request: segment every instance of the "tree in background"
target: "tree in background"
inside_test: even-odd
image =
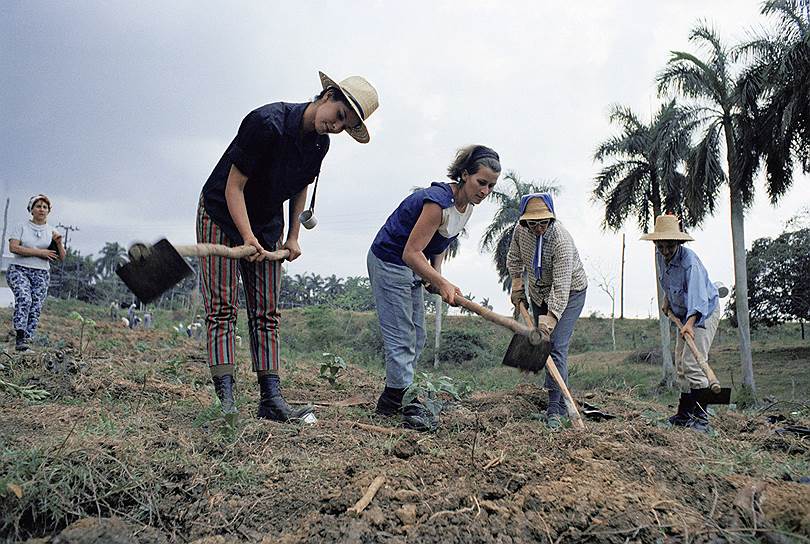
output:
[[[773,204],[792,186],[796,160],[800,163],[803,173],[810,173],[810,21],[808,11],[803,12],[795,0],[769,0],[762,8],[763,15],[776,18],[774,31],[754,34],[753,38],[738,48],[738,55],[750,57],[751,63],[741,76],[740,89],[744,104],[753,119],[747,135],[755,152],[744,156],[743,168],[754,171],[762,158],[766,172],[766,189]],[[810,2],[804,7],[810,10]]]
[[[761,326],[773,326],[783,322],[797,320],[802,323],[802,338],[804,338],[804,322],[810,320],[810,285],[807,280],[807,272],[810,268],[810,228],[804,228],[796,231],[785,232],[775,239],[763,238],[755,240],[747,256],[749,302],[751,311],[751,323],[754,328]],[[737,320],[733,298],[728,304],[726,311],[728,316],[732,321]]]
[[[687,180],[686,199],[691,195],[712,197],[695,199],[693,206],[704,203],[709,214],[713,212],[717,193],[718,179],[727,179],[730,192],[730,209],[735,278],[736,303],[743,383],[755,397],[756,393],[754,379],[750,333],[747,272],[745,258],[744,212],[754,199],[753,174],[755,169],[744,165],[754,151],[749,137],[751,121],[738,84],[732,75],[731,56],[713,29],[700,23],[691,32],[689,39],[708,54],[702,58],[687,52],[675,51],[667,64],[657,77],[659,94],[674,90],[686,97],[694,100],[694,110],[699,116],[700,123],[695,126],[695,132],[699,134],[698,142],[691,151],[687,163]],[[722,167],[721,152],[724,143],[726,158],[726,173]]]
[[[116,242],[107,242],[102,249],[99,257],[95,262],[98,275],[102,278],[114,276],[116,268],[122,263],[127,255],[127,249]]]
[[[508,293],[511,286],[511,282],[506,262],[508,250],[511,243],[514,228],[520,216],[519,207],[521,197],[527,194],[545,192],[555,195],[559,194],[559,186],[550,181],[523,181],[515,171],[509,171],[504,174],[503,179],[492,192],[489,198],[496,202],[497,208],[494,217],[485,231],[480,242],[481,251],[492,253],[498,277],[504,291]]]
[[[645,123],[628,107],[612,106],[609,117],[612,124],[618,125],[620,132],[599,144],[593,158],[605,166],[597,175],[592,198],[604,204],[603,229],[617,232],[629,218],[634,218],[642,232],[647,232],[657,216],[665,212],[673,212],[679,215],[687,225],[692,225],[702,220],[707,208],[697,194],[685,199],[686,177],[682,169],[690,149],[690,135],[696,117],[694,111],[680,107],[672,100],[662,105],[650,123]],[[664,295],[657,278],[659,274],[657,260],[653,259],[657,289],[659,325],[662,354],[662,384],[672,388],[675,382],[675,371],[670,348],[670,321],[661,310]],[[713,179],[714,186],[707,184],[704,196],[711,203],[721,179]],[[693,200],[702,202],[692,211]]]

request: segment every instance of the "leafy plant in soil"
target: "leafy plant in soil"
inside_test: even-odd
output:
[[[80,313],[76,311],[72,311],[69,315],[69,317],[76,320],[80,322],[80,326],[79,345],[78,343],[79,351],[79,358],[82,359],[83,357],[83,352],[85,347],[83,339],[85,327],[87,326],[89,328],[95,327],[96,323],[92,319],[83,317]],[[88,346],[89,344],[89,337],[88,339]],[[88,338],[89,336],[89,330],[88,332]]]
[[[347,369],[347,365],[344,359],[340,356],[326,352],[322,354],[324,358],[320,367],[319,378],[328,380],[332,387],[336,387],[338,376]]]
[[[419,399],[424,406],[436,417],[440,414],[447,402],[439,396],[443,393],[451,397],[455,400],[461,400],[469,395],[472,391],[471,385],[461,382],[457,383],[451,378],[447,376],[441,376],[436,378],[430,373],[420,373],[411,385],[406,391],[403,398],[403,404],[408,404],[415,399]]]

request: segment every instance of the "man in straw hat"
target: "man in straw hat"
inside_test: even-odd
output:
[[[549,193],[536,193],[523,196],[520,203],[520,217],[514,231],[507,257],[507,266],[512,279],[511,300],[518,311],[520,305],[527,303],[527,291],[523,276],[527,271],[528,283],[528,294],[531,299],[531,308],[537,325],[549,335],[552,347],[551,356],[564,381],[568,383],[567,355],[575,324],[584,306],[587,287],[587,277],[572,237],[556,217],[553,200]],[[553,428],[560,427],[561,418],[568,415],[559,387],[547,372],[545,386],[549,392],[549,400],[546,413],[548,425]]]
[[[308,410],[292,410],[281,394],[279,374],[279,316],[277,302],[280,286],[281,262],[266,260],[264,250],[288,249],[290,262],[302,255],[299,243],[300,215],[304,208],[308,186],[317,178],[330,143],[329,135],[345,131],[360,144],[371,140],[365,123],[378,107],[378,95],[374,87],[361,76],[351,76],[339,82],[320,72],[321,92],[311,102],[297,103],[275,102],[255,109],[244,118],[235,137],[215,167],[202,190],[197,214],[197,242],[254,246],[258,251],[248,258],[237,261],[216,256],[200,258],[201,287],[206,313],[208,361],[215,390],[225,414],[235,413],[234,376],[238,279],[242,279],[247,308],[253,369],[257,374],[261,396],[257,416],[280,422],[309,416]],[[281,243],[284,227],[283,204],[289,200],[289,223],[285,242]]]
[[[695,252],[683,246],[684,242],[695,240],[681,230],[678,219],[673,215],[662,215],[656,218],[654,232],[643,235],[640,239],[654,241],[659,272],[658,280],[665,295],[662,309],[666,314],[669,310],[684,324],[676,341],[676,358],[679,362],[678,376],[681,393],[676,414],[668,419],[672,425],[683,426],[702,432],[708,432],[708,414],[696,400],[709,388],[709,380],[691,351],[685,343],[685,338],[690,337],[694,342],[702,359],[708,361],[709,350],[719,324],[720,314],[718,289],[710,280],[705,268]]]

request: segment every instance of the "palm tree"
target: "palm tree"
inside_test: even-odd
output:
[[[497,203],[498,208],[492,221],[486,229],[480,243],[481,251],[493,253],[493,258],[501,285],[503,290],[508,292],[511,286],[510,278],[506,263],[506,259],[514,228],[520,216],[519,207],[521,197],[526,194],[546,192],[555,195],[559,194],[559,186],[551,181],[523,181],[517,172],[509,171],[504,174],[503,182],[492,191],[490,198]]]
[[[603,229],[618,231],[630,216],[634,216],[641,230],[647,232],[654,218],[665,212],[677,213],[688,226],[701,222],[706,211],[704,200],[712,201],[720,180],[707,183],[703,194],[684,195],[685,177],[681,170],[690,148],[690,135],[696,112],[679,106],[672,100],[662,105],[650,123],[646,124],[629,108],[618,106],[612,107],[609,121],[620,126],[620,132],[601,143],[595,151],[594,160],[607,165],[597,174],[593,198],[604,203],[605,213],[602,223]],[[660,311],[664,295],[656,279],[659,311],[659,323],[662,351],[662,384],[671,387],[674,383],[675,375],[670,346],[670,327],[668,317]],[[659,274],[657,259],[655,265],[656,278]]]
[[[766,168],[766,186],[771,202],[775,204],[787,191],[793,183],[794,158],[799,160],[804,174],[810,173],[810,2],[805,2],[805,14],[795,0],[769,0],[763,5],[762,14],[777,18],[776,33],[757,34],[737,49],[738,56],[750,56],[752,63],[741,76],[740,91],[753,119],[749,136],[757,153],[748,155],[741,167],[747,170],[755,170],[762,158]]]
[[[109,277],[113,275],[115,270],[127,254],[127,250],[116,242],[107,242],[102,249],[99,257],[95,262],[96,269],[99,275],[103,278]]]
[[[687,167],[688,177],[687,183],[697,194],[715,194],[710,188],[720,176],[728,180],[730,192],[730,210],[737,310],[743,383],[755,395],[750,333],[744,227],[744,211],[753,199],[753,169],[741,167],[745,159],[753,150],[744,137],[751,122],[745,110],[739,87],[730,72],[730,56],[713,29],[702,23],[691,31],[690,40],[707,50],[708,55],[702,59],[690,53],[677,51],[673,52],[667,64],[657,77],[659,94],[673,90],[696,101],[695,111],[700,117],[702,133],[689,158]],[[727,171],[723,174],[721,156],[723,142],[725,146]],[[705,201],[709,212],[713,211],[713,199]]]

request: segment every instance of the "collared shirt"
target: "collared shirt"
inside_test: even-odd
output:
[[[535,276],[533,263],[536,250],[538,237],[528,228],[516,223],[507,257],[507,267],[512,278],[521,278],[525,270],[529,271],[528,291],[532,301],[539,306],[544,302],[558,320],[568,305],[569,296],[572,291],[580,291],[587,288],[587,277],[576,247],[570,234],[559,221],[555,220],[550,224],[543,237],[543,247],[541,257],[541,278]]]
[[[441,254],[458,235],[464,227],[472,212],[473,204],[469,202],[464,214],[444,213],[449,209],[454,208],[455,201],[452,189],[449,183],[435,182],[429,187],[415,191],[403,200],[393,213],[389,216],[372,243],[371,250],[379,260],[407,267],[402,258],[405,246],[426,202],[436,203],[443,209],[442,223],[423,251],[428,260],[433,256]]]
[[[693,315],[697,315],[696,326],[703,327],[705,321],[717,308],[719,300],[717,288],[710,280],[706,270],[699,258],[692,250],[681,245],[669,263],[666,263],[662,255],[656,250],[656,257],[660,274],[659,281],[674,314],[684,323]]]
[[[203,200],[206,211],[231,241],[238,244],[243,242],[230,214],[225,197],[225,189],[232,164],[248,178],[244,192],[247,211],[253,233],[266,249],[272,250],[281,237],[284,226],[283,203],[297,195],[311,183],[319,173],[322,161],[329,148],[329,136],[315,134],[301,135],[301,124],[304,111],[309,103],[290,103],[278,102],[265,105],[249,113],[243,120],[235,137],[215,167],[203,188]]]

